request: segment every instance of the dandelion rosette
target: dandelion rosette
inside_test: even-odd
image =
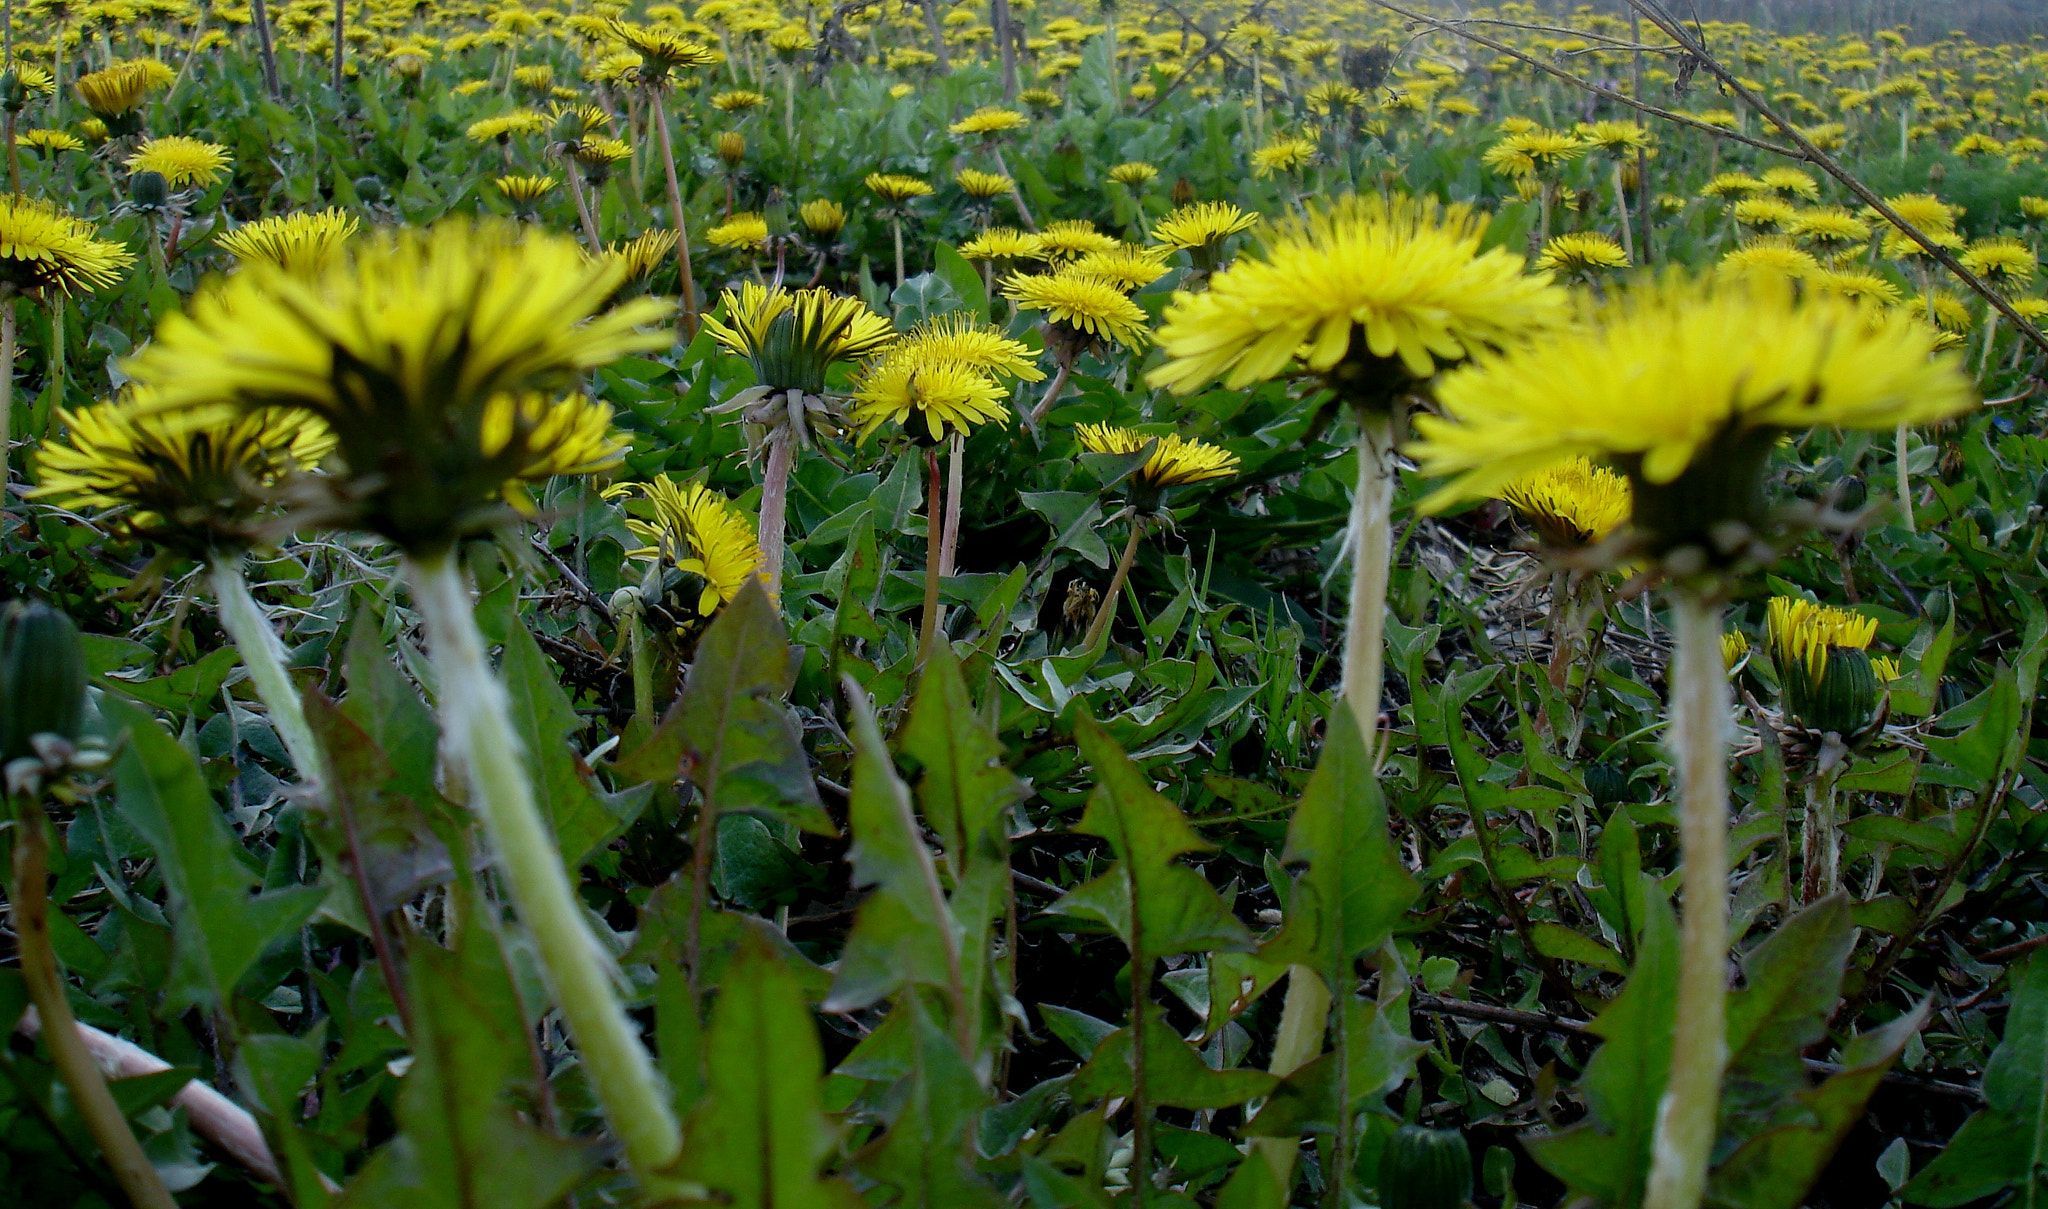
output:
[[[158,406],[200,421],[281,406],[318,415],[334,431],[341,466],[329,477],[335,519],[381,534],[409,552],[430,553],[505,519],[497,504],[522,477],[586,472],[615,462],[620,452],[603,405],[559,396],[588,370],[629,354],[668,346],[668,334],[641,330],[671,312],[669,303],[645,297],[604,309],[625,271],[616,262],[589,260],[573,241],[500,222],[477,224],[450,220],[428,230],[384,231],[352,243],[328,266],[304,276],[261,263],[206,284],[125,367]]]

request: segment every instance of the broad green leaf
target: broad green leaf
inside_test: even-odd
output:
[[[600,1160],[595,1148],[536,1128],[529,1108],[540,1095],[526,1017],[495,930],[487,924],[482,902],[467,903],[458,947],[450,951],[421,938],[408,948],[413,1060],[400,1085],[397,1108],[400,1135],[375,1154],[336,1202],[336,1209],[540,1209],[557,1204]]]
[[[1667,1081],[1677,1003],[1678,961],[1677,925],[1669,905],[1660,894],[1647,896],[1644,932],[1636,962],[1620,995],[1588,1027],[1603,1043],[1587,1066],[1578,1088],[1588,1107],[1588,1118],[1558,1133],[1525,1137],[1522,1143],[1537,1163],[1566,1183],[1571,1193],[1615,1209],[1640,1205],[1649,1168],[1657,1104]]]
[[[1744,989],[1729,996],[1727,1004],[1728,1060],[1723,1079],[1721,1133],[1744,1139],[1778,1120],[1791,1095],[1805,1091],[1808,1085],[1802,1058],[1806,1050],[1826,1037],[1826,1020],[1839,996],[1844,969],[1855,941],[1847,896],[1836,893],[1793,915],[1743,960]]]
[[[2018,1204],[2031,1207],[2048,1204],[2048,955],[2037,951],[2008,971],[2013,997],[2002,1040],[1988,1061],[1982,1084],[1986,1107],[1968,1119],[1942,1152],[1901,1191],[1900,1198],[1909,1204],[1951,1209],[2013,1187],[2020,1191]]]
[[[322,855],[330,886],[329,909],[361,925],[363,912],[382,914],[396,909],[427,887],[445,880],[454,872],[453,862],[421,808],[397,787],[399,780],[382,750],[365,730],[317,690],[308,690],[304,699],[307,721],[326,758],[333,782],[312,807],[310,830]]]
[[[837,830],[823,810],[796,725],[783,699],[792,679],[787,630],[761,583],[751,579],[720,612],[701,639],[681,696],[644,745],[618,762],[620,774],[639,781],[663,784],[685,777],[695,783],[714,812],[753,811],[780,818],[814,834],[833,835]]]
[[[1621,955],[1603,942],[1554,922],[1540,921],[1531,926],[1531,938],[1538,952],[1548,957],[1580,963],[1616,974],[1626,973],[1626,964]]]
[[[864,694],[851,687],[847,695],[855,755],[849,806],[854,887],[875,887],[859,908],[841,956],[832,992],[824,1006],[827,1011],[854,1011],[871,1005],[907,985],[920,984],[950,991],[958,1010],[966,1010],[961,953],[961,932],[942,890],[936,867],[921,838],[907,788],[898,777]]]
[[[1789,1115],[1785,1123],[1750,1139],[1716,1167],[1710,1175],[1707,1204],[1728,1209],[1798,1209],[1852,1127],[1862,1118],[1869,1099],[1913,1035],[1925,1026],[1930,1005],[1924,1001],[1917,1009],[1876,1030],[1853,1039],[1846,1051],[1843,1071],[1795,1097],[1800,1113]]]
[[[312,1155],[312,1145],[301,1118],[302,1096],[315,1079],[319,1069],[325,1030],[325,1021],[305,1037],[263,1032],[246,1037],[236,1051],[239,1084],[249,1092],[256,1110],[268,1118],[266,1136],[276,1143],[275,1149],[294,1204],[309,1209],[321,1209],[331,1201]]]
[[[1201,1054],[1174,1032],[1156,1008],[1147,1012],[1145,1035],[1146,1099],[1149,1104],[1196,1109],[1222,1109],[1271,1092],[1279,1079],[1267,1072],[1255,1070],[1214,1070],[1204,1062]],[[1070,1084],[1069,1091],[1077,1102],[1130,1096],[1133,1082],[1131,1030],[1125,1027],[1105,1038]]]
[[[1287,961],[1311,966],[1329,987],[1349,986],[1351,964],[1361,955],[1382,946],[1420,890],[1392,842],[1379,782],[1347,707],[1340,706],[1331,713],[1321,757],[1289,824],[1283,862],[1307,868],[1294,879],[1283,930],[1263,947],[1259,956],[1270,961]]]
[[[370,738],[388,762],[397,790],[418,802],[430,802],[437,793],[435,782],[439,727],[430,709],[402,674],[367,611],[358,613],[345,659],[348,694],[340,703],[341,711]]]
[[[2008,749],[2019,726],[2022,708],[2017,680],[2009,668],[2000,667],[1992,685],[1976,700],[1965,705],[1978,707],[1976,719],[1962,734],[1954,737],[1928,736],[1925,741],[1930,754],[1958,770],[1963,776],[1967,787],[1980,790],[2006,770]]]
[[[819,1176],[821,1166],[836,1148],[835,1133],[825,1114],[822,1098],[822,1054],[815,1024],[797,976],[766,945],[749,940],[721,977],[704,1044],[705,1090],[685,1129],[685,1144],[677,1175],[710,1191],[709,1198],[684,1203],[726,1206],[730,1209],[850,1209],[860,1203],[849,1185]]]
[[[172,981],[166,993],[170,1008],[225,1004],[265,950],[300,927],[327,894],[323,887],[302,885],[257,894],[262,877],[214,801],[190,755],[143,711],[106,697],[100,706],[110,725],[127,734],[111,765],[119,804],[125,818],[156,852],[169,893],[174,932]]]
[[[983,860],[1008,860],[1007,815],[1025,788],[1002,763],[1003,747],[979,720],[950,644],[940,643],[934,648],[898,739],[902,752],[923,767],[917,794],[926,819],[939,836],[955,875]]]
[[[861,1175],[893,1191],[889,1204],[907,1209],[996,1209],[1009,1203],[974,1167],[979,1116],[988,1104],[988,1094],[964,1060],[957,1046],[923,1010],[915,996],[907,996],[892,1012],[914,1016],[913,1067],[903,1079],[898,1107],[882,1137],[855,1156],[854,1165]]]
[[[1064,895],[1049,911],[1100,920],[1125,942],[1135,963],[1149,963],[1163,956],[1216,949],[1249,949],[1252,936],[1201,873],[1178,862],[1180,856],[1214,849],[1195,833],[1179,810],[1155,791],[1143,771],[1124,754],[1084,712],[1076,722],[1076,736],[1096,775],[1096,787],[1076,831],[1108,840],[1119,861],[1109,871]]]

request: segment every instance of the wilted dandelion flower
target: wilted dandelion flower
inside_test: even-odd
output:
[[[1603,234],[1587,232],[1556,236],[1545,244],[1535,266],[1539,270],[1553,271],[1580,278],[1589,278],[1603,271],[1627,268],[1631,262],[1622,247],[1612,238]]]
[[[1148,315],[1119,288],[1097,277],[1081,275],[1068,268],[1041,275],[1012,275],[1002,292],[1023,310],[1042,312],[1049,326],[1082,343],[1117,343],[1132,348],[1141,348],[1149,342]]]
[[[53,293],[74,295],[113,286],[135,258],[122,244],[96,239],[96,228],[44,201],[0,194],[0,283],[26,294],[44,296]]]
[[[764,216],[758,213],[743,212],[734,214],[724,222],[708,229],[705,233],[706,241],[714,247],[733,249],[760,249],[769,238],[769,229]]]
[[[1151,445],[1152,451],[1132,477],[1155,495],[1168,488],[1233,477],[1238,471],[1239,457],[1215,445],[1173,434],[1155,435],[1106,424],[1081,424],[1076,429],[1077,440],[1088,453],[1134,455]]]
[[[292,273],[308,274],[324,269],[358,229],[359,221],[354,215],[337,207],[255,220],[216,236],[215,242],[244,265],[267,264]]]
[[[1540,534],[1546,547],[1568,550],[1597,545],[1630,518],[1631,494],[1628,479],[1582,455],[1575,455],[1512,479],[1500,488],[1498,496],[1510,504]]]
[[[1951,356],[1933,357],[1933,329],[1902,312],[1876,313],[1825,292],[1802,295],[1785,278],[1694,282],[1670,276],[1584,307],[1576,324],[1437,380],[1442,416],[1417,416],[1415,453],[1425,473],[1458,476],[1429,499],[1429,506],[1493,495],[1517,476],[1575,454],[1604,459],[1628,474],[1633,488],[1635,530],[1656,554],[1697,546],[1717,557],[1733,557],[1746,548],[1763,515],[1763,463],[1781,434],[1822,425],[1878,429],[1950,416],[1973,405],[1969,382]]]
[[[1501,249],[1480,250],[1484,219],[1464,206],[1443,207],[1433,200],[1345,197],[1275,226],[1258,257],[1241,257],[1199,294],[1177,292],[1158,335],[1169,361],[1147,374],[1149,384],[1187,394],[1220,377],[1232,390],[1277,375],[1298,359],[1310,370],[1339,379],[1346,394],[1361,386],[1376,393],[1434,373],[1439,361],[1452,361],[1563,318],[1566,298],[1545,276],[1528,276],[1521,258]]]
[[[254,522],[263,508],[261,493],[292,471],[312,468],[334,445],[333,437],[316,415],[277,408],[221,417],[197,424],[130,398],[57,414],[69,434],[44,444],[37,454],[39,484],[27,496],[72,509],[124,509],[114,523],[116,531],[200,558],[242,550],[255,539]]]
[[[707,617],[734,598],[749,578],[765,580],[763,555],[754,535],[754,522],[728,499],[699,483],[680,485],[664,477],[637,486],[655,513],[652,521],[629,516],[624,520],[628,530],[648,545],[627,551],[628,557],[650,561],[666,561],[704,583],[694,606],[699,615]]]
[[[260,263],[203,286],[125,366],[158,406],[203,418],[283,406],[319,416],[335,434],[343,469],[331,482],[335,513],[415,554],[436,555],[463,534],[489,527],[509,486],[536,473],[570,474],[613,463],[621,453],[601,404],[543,394],[572,386],[581,372],[635,352],[668,346],[670,334],[639,329],[669,314],[669,304],[645,297],[603,309],[624,274],[622,265],[590,261],[572,240],[507,224],[449,220],[429,230],[383,231],[351,242],[327,267],[303,276]]]
[[[957,135],[972,135],[986,137],[1019,129],[1028,124],[1028,119],[1021,113],[999,107],[984,107],[947,127],[950,133]]]

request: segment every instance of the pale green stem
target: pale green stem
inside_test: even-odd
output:
[[[940,560],[940,572],[942,577],[952,576],[955,572],[964,488],[964,434],[956,431],[949,439],[948,458],[948,488]]]
[[[1816,773],[1807,785],[1804,833],[1804,867],[1802,879],[1802,902],[1811,903],[1836,892],[1841,886],[1840,859],[1841,855],[1838,780],[1847,762],[1848,752],[1839,736],[1830,733],[1823,740]]]
[[[1322,1052],[1332,1000],[1329,988],[1311,967],[1297,964],[1289,967],[1287,989],[1269,1072],[1283,1078],[1317,1058]],[[1278,1176],[1282,1188],[1291,1186],[1291,1175],[1299,1147],[1297,1138],[1255,1138],[1252,1144]]]
[[[634,708],[636,716],[643,718],[651,725],[657,721],[654,709],[654,693],[652,659],[643,607],[636,601],[633,607],[625,612],[621,619],[628,628]]]
[[[1898,500],[1902,520],[1907,531],[1911,533],[1916,531],[1910,469],[1908,463],[1908,424],[1900,423],[1895,430],[1895,468]]]
[[[14,400],[14,363],[16,355],[16,299],[11,287],[0,287],[5,293],[0,299],[0,510],[5,508],[7,501],[6,487],[10,471]]]
[[[1730,691],[1720,652],[1721,605],[1699,592],[1680,589],[1673,600],[1675,647],[1671,678],[1672,741],[1679,778],[1680,869],[1684,893],[1679,994],[1668,1083],[1660,1102],[1645,1209],[1697,1209],[1704,1195],[1717,1122],[1720,1085],[1726,1059],[1725,1001],[1727,974],[1728,884],[1726,861],[1727,797],[1726,733],[1731,713]]]
[[[672,224],[678,234],[677,255],[681,301],[681,325],[686,340],[695,338],[699,325],[699,315],[690,250],[690,235],[676,168],[671,131],[664,97],[658,92],[650,91],[647,98],[655,118],[661,151]]]
[[[471,808],[479,814],[518,913],[533,936],[544,973],[598,1099],[644,1192],[652,1198],[669,1183],[663,1174],[680,1152],[681,1137],[669,1096],[614,987],[619,972],[599,947],[550,829],[535,802],[505,690],[488,664],[470,593],[451,552],[409,557],[404,564],[428,637],[446,750],[468,781]]]
[[[926,503],[927,543],[926,580],[918,650],[918,666],[925,666],[938,639],[940,624],[940,554],[942,543],[944,485],[935,449],[927,449],[924,453],[928,475],[928,490]]]
[[[1393,457],[1396,423],[1393,409],[1402,405],[1396,403],[1385,409],[1371,408],[1362,412],[1357,449],[1358,476],[1349,523],[1353,544],[1351,582],[1341,695],[1349,703],[1367,755],[1375,753],[1383,668],[1384,620],[1391,548],[1391,515],[1396,473]]]
[[[770,597],[778,599],[783,568],[786,533],[787,492],[795,454],[795,437],[786,423],[770,430],[768,458],[764,471],[760,513],[757,526],[757,543],[762,553]]]
[[[1613,183],[1624,252],[1631,264],[1635,263],[1634,238],[1621,162],[1617,157],[1613,165]]]
[[[293,762],[302,781],[317,784],[326,781],[324,757],[305,716],[299,694],[287,671],[287,653],[266,612],[251,593],[238,556],[220,556],[212,559],[208,573],[218,607],[220,624],[235,644],[257,694],[268,712],[269,720]]]

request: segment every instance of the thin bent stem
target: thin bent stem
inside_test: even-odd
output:
[[[267,614],[251,593],[238,556],[222,555],[211,560],[209,576],[218,607],[220,625],[233,640],[272,725],[304,782],[318,784],[326,782],[324,755],[307,722],[300,699],[287,670],[286,652]]]
[[[1071,358],[1062,358],[1054,376],[1040,400],[1027,417],[1028,423],[1034,430],[1058,398],[1064,388],[1071,373],[1072,363]]]
[[[936,642],[939,628],[940,568],[944,484],[936,449],[927,449],[924,454],[927,466],[929,488],[926,507],[928,546],[925,592],[917,661],[920,667],[926,664]]]
[[[601,235],[574,161],[570,159],[567,163],[566,184],[575,203],[581,225],[592,256],[601,256],[603,252]]]
[[[1391,547],[1391,514],[1396,474],[1393,456],[1397,419],[1394,409],[1402,405],[1398,402],[1385,409],[1374,408],[1363,412],[1357,446],[1358,476],[1350,519],[1353,560],[1341,695],[1350,705],[1366,751],[1374,752],[1383,674],[1384,619]]]
[[[1103,637],[1113,619],[1119,599],[1134,561],[1146,524],[1143,519],[1134,517],[1129,538],[1121,555],[1106,593],[1099,605],[1083,640],[1083,650],[1092,650]]]
[[[1732,706],[1720,652],[1721,604],[1697,590],[1680,589],[1674,599],[1675,651],[1672,670],[1672,739],[1680,781],[1679,814],[1684,901],[1678,1005],[1669,1080],[1660,1102],[1645,1209],[1696,1209],[1703,1197],[1716,1130],[1721,1079],[1726,1059],[1725,1015],[1728,895],[1726,856],[1727,771],[1725,734]]]
[[[127,1124],[83,1038],[69,1004],[51,938],[47,884],[46,821],[39,802],[27,795],[20,799],[21,825],[15,830],[11,914],[22,977],[38,1016],[54,1067],[124,1192],[137,1209],[176,1209],[176,1205]]]
[[[599,947],[550,829],[535,803],[505,691],[488,664],[471,597],[451,551],[410,555],[403,565],[427,631],[447,749],[468,780],[472,808],[480,814],[510,896],[533,938],[548,982],[598,1098],[636,1176],[650,1196],[665,1183],[661,1175],[680,1152],[681,1136],[666,1089],[613,987],[618,973]]]
[[[677,255],[681,301],[681,325],[686,339],[694,339],[699,326],[699,313],[692,268],[688,222],[684,208],[675,161],[670,124],[663,98],[657,93],[650,92],[648,102],[653,112],[661,150],[667,193],[673,225],[678,234]]]
[[[787,491],[795,453],[794,436],[785,425],[772,429],[768,438],[769,450],[764,475],[760,512],[757,528],[757,542],[762,552],[770,597],[778,600],[783,567],[785,544]]]

